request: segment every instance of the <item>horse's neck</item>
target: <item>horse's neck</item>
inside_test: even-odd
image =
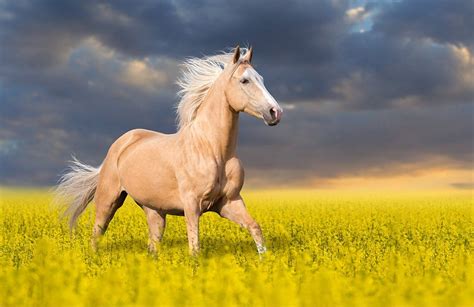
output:
[[[224,92],[222,84],[217,84],[211,88],[209,93],[205,100],[199,108],[192,126],[193,133],[196,137],[196,141],[203,143],[203,147],[207,145],[216,159],[223,161],[235,156],[236,146],[238,134],[238,121],[239,115],[231,110]]]

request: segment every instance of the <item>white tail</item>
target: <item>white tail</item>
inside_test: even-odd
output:
[[[79,216],[86,208],[89,203],[93,200],[98,182],[98,177],[101,167],[96,168],[82,163],[74,157],[70,163],[67,171],[61,177],[55,190],[56,198],[56,202],[67,200],[68,204],[66,209],[64,215],[69,217],[69,224],[70,228],[74,227]]]

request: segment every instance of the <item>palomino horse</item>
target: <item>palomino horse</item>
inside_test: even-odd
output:
[[[248,213],[240,193],[244,179],[243,167],[236,154],[239,115],[242,111],[262,119],[269,127],[278,124],[282,114],[282,109],[264,86],[263,79],[251,66],[252,48],[248,50],[237,47],[234,52],[202,58],[191,58],[184,63],[183,77],[179,80],[181,99],[177,108],[179,127],[178,132],[170,135],[142,129],[131,130],[120,137],[112,144],[102,165],[96,168],[83,164],[76,160],[72,162],[69,172],[63,175],[57,189],[58,195],[70,199],[66,212],[70,215],[70,227],[74,226],[78,217],[93,199],[96,207],[92,244],[96,249],[98,240],[105,232],[114,214],[122,205],[127,195],[131,196],[145,212],[149,229],[149,249],[156,252],[156,245],[162,238],[167,214],[185,215],[190,254],[199,252],[199,218],[204,212],[212,211],[246,228],[252,236],[260,254],[266,251],[261,228]]]

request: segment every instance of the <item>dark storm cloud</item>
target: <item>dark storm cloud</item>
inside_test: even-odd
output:
[[[426,167],[432,167],[441,162],[446,165],[468,169],[472,166],[472,116],[474,109],[473,105],[464,104],[449,106],[441,106],[430,108],[421,108],[333,112],[323,111],[310,112],[305,108],[287,114],[286,120],[273,130],[251,125],[246,118],[243,122],[241,130],[247,137],[247,142],[240,147],[240,152],[252,169],[259,169],[263,172],[282,169],[281,176],[287,172],[313,170],[317,176],[330,177],[370,175],[378,176],[388,173],[397,173],[397,169],[402,172],[415,172]]]
[[[437,1],[427,0],[413,0],[411,1],[401,1],[394,3],[390,2],[383,4],[374,24],[374,30],[383,32],[392,36],[396,36],[404,38],[429,38],[440,43],[448,43],[467,46],[474,47],[474,37],[472,29],[474,29],[474,4],[472,1],[456,0],[441,0]]]
[[[258,1],[221,2],[209,1],[111,1],[0,1],[0,184],[51,184],[72,152],[88,163],[98,164],[115,138],[129,129],[140,127],[169,132],[174,131],[175,80],[178,71],[177,63],[187,56],[199,56],[241,43],[252,43],[255,48],[254,65],[265,78],[267,86],[277,99],[296,108],[287,111],[282,125],[270,130],[257,120],[243,118],[240,152],[252,176],[271,180],[265,175],[271,173],[274,180],[302,180],[311,177],[332,177],[415,170],[422,167],[445,166],[467,169],[472,161],[472,105],[474,93],[472,51],[472,4],[468,1],[408,1],[368,3],[355,15],[348,14],[350,1],[273,1],[265,3]],[[354,32],[356,26],[366,32]]]
[[[463,59],[463,51],[453,46],[433,44],[432,42],[404,40],[387,36],[379,33],[368,32],[364,33],[354,33],[348,36],[342,45],[345,75],[338,80],[332,90],[334,97],[343,102],[349,107],[366,109],[379,108],[388,108],[400,106],[448,104],[472,102],[474,95],[474,86],[472,82],[472,70],[474,66],[470,59]]]
[[[268,3],[245,1],[225,3],[210,1],[178,1],[174,2],[158,1],[142,1],[138,2],[118,1],[109,2],[45,0],[47,1],[11,2],[3,5],[5,12],[2,23],[6,29],[2,38],[16,47],[29,47],[34,50],[23,49],[25,56],[31,58],[32,52],[45,62],[53,55],[64,51],[76,44],[81,37],[93,35],[106,45],[133,56],[164,54],[178,56],[199,55],[234,45],[238,42],[254,42],[264,56],[277,58],[288,57],[297,52],[300,60],[332,55],[333,42],[344,28],[343,19],[346,5],[326,1],[289,4],[283,1],[275,1]],[[282,52],[283,48],[290,52]]]

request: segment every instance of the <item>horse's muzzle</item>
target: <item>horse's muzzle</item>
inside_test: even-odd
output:
[[[268,116],[264,116],[265,123],[270,126],[274,126],[278,124],[280,122],[282,115],[283,111],[281,108],[277,107],[272,107],[268,112]]]

